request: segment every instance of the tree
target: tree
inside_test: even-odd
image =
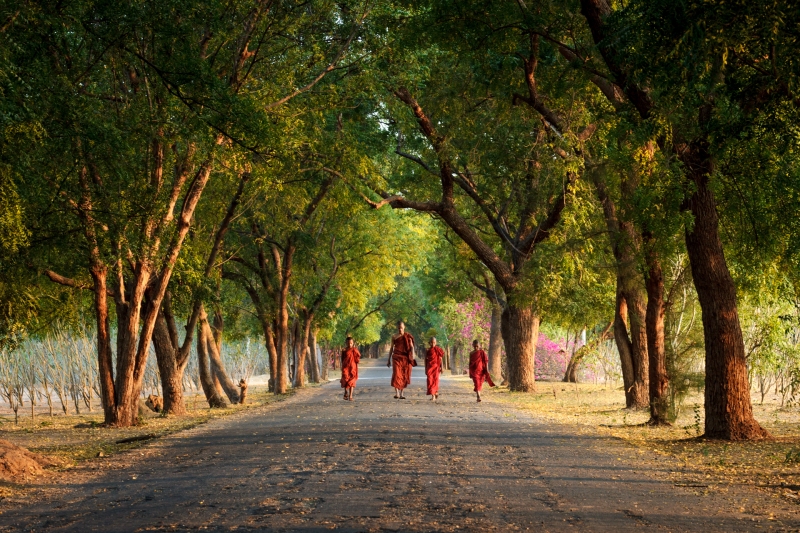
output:
[[[719,217],[713,186],[714,176],[718,174],[717,155],[741,129],[728,128],[734,125],[745,128],[771,107],[794,99],[787,81],[795,78],[797,66],[793,60],[781,61],[775,52],[794,40],[791,21],[796,14],[786,6],[775,20],[760,16],[765,12],[773,12],[774,6],[706,4],[691,2],[677,7],[660,3],[632,3],[614,13],[604,0],[581,0],[581,8],[605,66],[622,89],[642,120],[664,120],[670,125],[670,134],[658,136],[659,148],[677,159],[681,164],[686,208],[693,214],[685,236],[692,274],[702,310],[706,352],[706,436],[733,440],[759,438],[767,436],[752,414],[743,341],[736,301],[736,287],[728,267],[719,231]],[[770,60],[771,68],[763,69],[758,65],[765,56]],[[613,44],[623,29],[627,37]],[[660,55],[670,49],[670,60]],[[729,62],[728,50],[734,51]],[[673,60],[673,53],[682,60]]]
[[[200,198],[220,159],[235,153],[268,153],[271,129],[264,117],[290,100],[310,90],[339,63],[365,17],[363,10],[354,15],[329,9],[306,10],[289,5],[274,9],[268,1],[241,8],[231,25],[229,6],[215,3],[201,5],[178,1],[158,4],[79,3],[47,5],[21,13],[2,37],[16,45],[9,63],[16,69],[14,78],[6,77],[5,93],[28,122],[40,123],[47,136],[33,165],[24,168],[41,181],[26,189],[31,216],[55,217],[66,214],[74,220],[85,247],[84,272],[88,272],[91,282],[83,281],[80,267],[68,273],[54,271],[44,260],[41,268],[55,283],[93,290],[98,337],[98,358],[106,423],[125,426],[134,423],[149,346],[170,280]],[[322,48],[301,46],[291,36],[309,26],[317,29]],[[116,324],[116,372],[112,367],[109,297],[114,301]],[[41,96],[36,109],[25,105],[31,90]],[[305,78],[299,89],[285,89]],[[272,53],[278,62],[261,61]]]

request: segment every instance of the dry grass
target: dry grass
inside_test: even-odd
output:
[[[537,386],[538,392],[531,394],[510,393],[507,388],[494,389],[491,393],[493,398],[533,412],[539,416],[554,422],[576,425],[583,431],[597,432],[619,438],[635,446],[655,451],[659,455],[672,458],[674,465],[671,474],[675,485],[693,487],[701,491],[733,485],[747,485],[767,490],[789,501],[800,503],[800,410],[796,407],[780,408],[777,397],[767,398],[764,405],[753,405],[756,418],[774,436],[773,440],[754,442],[728,442],[701,438],[704,421],[702,393],[688,396],[677,422],[672,427],[652,427],[643,425],[649,418],[649,412],[624,409],[624,394],[621,388],[613,388],[600,385],[539,382]]]
[[[35,452],[63,459],[67,468],[81,461],[101,456],[108,456],[138,447],[147,442],[147,440],[118,444],[119,440],[153,435],[157,438],[200,425],[211,420],[278,401],[289,395],[277,396],[267,391],[266,387],[251,386],[248,390],[246,405],[233,405],[223,409],[210,409],[201,394],[186,397],[188,414],[184,416],[154,416],[141,419],[140,424],[130,428],[107,428],[102,425],[103,417],[99,407],[92,413],[84,415],[62,415],[50,416],[38,414],[34,424],[29,416],[22,418],[17,426],[12,416],[0,416],[0,437]]]

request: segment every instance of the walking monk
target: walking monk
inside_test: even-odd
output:
[[[346,347],[341,354],[341,386],[345,389],[344,396],[344,400],[353,401],[354,390],[358,376],[358,365],[361,355],[357,348],[354,347],[354,342],[353,338],[348,336],[346,340]]]
[[[488,371],[488,357],[485,351],[479,348],[479,340],[473,340],[473,346],[474,350],[470,354],[469,371],[469,375],[474,384],[474,390],[477,395],[477,402],[481,402],[481,394],[482,386],[485,380],[491,387],[495,386]]]
[[[399,321],[397,326],[399,333],[393,336],[387,366],[393,366],[392,378],[391,383],[395,390],[395,399],[405,399],[404,390],[410,383],[411,379],[411,370],[415,363],[414,354],[414,337],[409,333],[405,332],[405,322]]]
[[[437,339],[433,336],[430,340],[430,346],[426,352],[425,363],[425,368],[427,379],[427,394],[432,396],[431,400],[435,402],[438,398],[439,380],[442,369],[442,360],[444,353],[441,347],[437,346]]]

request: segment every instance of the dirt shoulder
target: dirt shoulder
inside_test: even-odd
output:
[[[183,416],[163,416],[153,412],[142,418],[137,426],[126,428],[108,428],[103,426],[103,414],[97,411],[81,415],[60,415],[50,416],[39,414],[34,421],[28,417],[21,417],[19,424],[13,424],[13,418],[7,417],[0,419],[0,439],[9,441],[33,452],[55,460],[56,465],[40,479],[36,476],[21,476],[5,481],[0,480],[0,499],[6,499],[7,504],[36,495],[40,498],[49,480],[67,480],[73,472],[80,476],[79,471],[90,471],[95,469],[94,461],[99,463],[123,452],[131,452],[161,438],[202,425],[210,421],[231,416],[288,399],[292,394],[277,396],[267,391],[266,387],[250,387],[245,405],[230,405],[222,409],[210,409],[199,394],[187,397],[187,414]]]
[[[703,426],[702,397],[698,394],[689,397],[676,422],[670,427],[652,427],[643,424],[649,419],[648,411],[631,411],[624,408],[624,393],[617,389],[600,385],[539,382],[537,393],[524,395],[511,393],[503,387],[491,393],[494,399],[557,423],[575,425],[583,431],[614,437],[638,448],[672,460],[675,466],[667,474],[676,486],[688,487],[700,492],[724,492],[736,487],[745,487],[762,492],[786,504],[800,504],[800,410],[796,407],[781,408],[776,400],[754,405],[755,416],[774,438],[766,441],[752,442],[729,442],[699,438]],[[741,507],[747,511],[749,504],[744,502]]]

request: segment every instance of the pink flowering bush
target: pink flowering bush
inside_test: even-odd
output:
[[[487,347],[491,322],[491,311],[488,305],[481,300],[452,303],[443,309],[447,321],[452,330],[451,341],[459,342],[466,347],[471,347],[472,341],[478,339],[483,347]]]
[[[535,357],[535,370],[537,379],[544,380],[562,380],[568,364],[573,350],[581,346],[575,346],[574,341],[562,339],[555,341],[549,338],[544,334],[540,333],[538,339]]]

